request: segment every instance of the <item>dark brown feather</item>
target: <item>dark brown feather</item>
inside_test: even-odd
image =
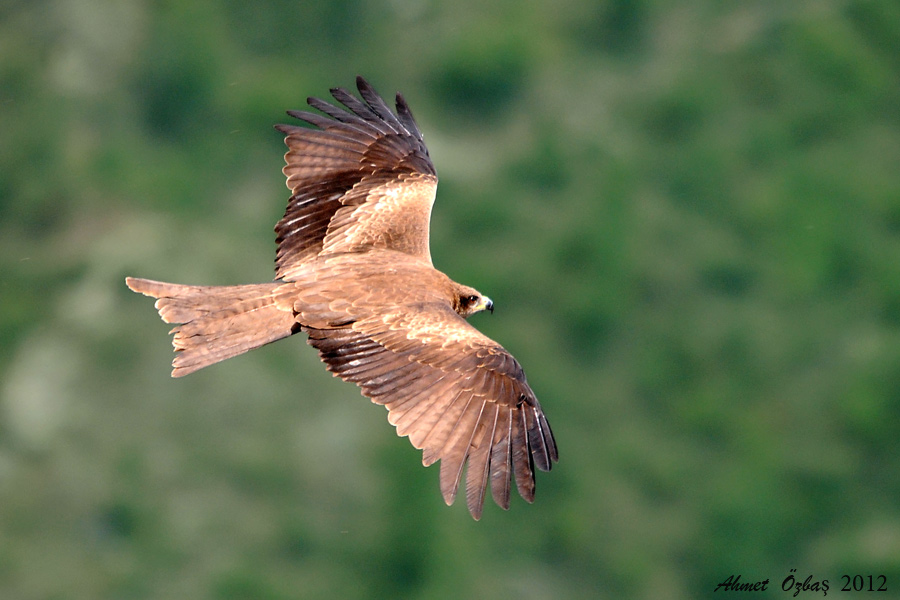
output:
[[[499,411],[491,449],[491,465],[490,476],[492,497],[499,506],[505,510],[509,509],[511,461],[511,410],[503,406]]]
[[[466,490],[467,506],[470,512],[476,520],[480,519],[490,474],[491,464],[490,466],[492,443],[498,418],[500,407],[493,403],[485,403],[481,418],[472,437],[466,476]]]
[[[535,485],[532,465],[534,465],[528,443],[524,412],[520,409],[514,409],[512,413],[511,451],[511,457],[517,488],[521,496],[528,502],[533,502],[534,498]]]

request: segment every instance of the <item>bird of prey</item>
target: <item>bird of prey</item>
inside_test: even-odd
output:
[[[475,520],[480,519],[487,488],[498,505],[508,510],[512,480],[525,501],[533,502],[535,490],[534,467],[547,472],[558,459],[557,447],[545,415],[518,362],[505,349],[470,325],[466,319],[477,312],[494,310],[492,300],[471,287],[457,283],[433,267],[429,246],[429,223],[437,185],[436,172],[419,129],[403,96],[397,93],[394,113],[364,78],[356,78],[361,100],[341,87],[330,90],[342,107],[311,97],[307,104],[321,112],[287,111],[311,126],[277,125],[288,148],[284,170],[291,195],[284,216],[277,224],[276,278],[273,282],[231,286],[182,285],[129,277],[125,280],[131,290],[157,299],[155,305],[164,322],[178,324],[172,331],[175,353],[172,376],[178,377],[302,331],[332,374],[359,386],[363,395],[388,408],[388,421],[422,453],[426,467],[440,460],[440,487],[446,504],[453,504],[466,465],[465,491],[468,509]]]

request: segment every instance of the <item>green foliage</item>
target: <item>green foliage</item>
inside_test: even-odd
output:
[[[779,587],[791,568],[839,588],[841,574],[885,574],[892,592],[900,580],[900,11],[891,0],[817,3],[487,2],[128,2],[15,2],[0,21],[0,532],[0,598],[110,598],[693,598],[706,596],[731,574],[773,581],[762,598],[783,597]],[[287,197],[280,171],[283,148],[271,126],[335,85],[350,87],[357,72],[366,75],[386,97],[402,89],[424,131],[442,180],[431,233],[436,266],[493,297],[497,310],[472,322],[517,355],[545,407],[561,446],[559,467],[539,477],[536,504],[514,499],[509,513],[488,505],[481,523],[441,501],[436,474],[353,387],[331,379],[300,339],[281,342],[178,381],[168,378],[169,342],[150,302],[124,289],[126,274],[208,285],[263,281],[272,277],[273,231]]]

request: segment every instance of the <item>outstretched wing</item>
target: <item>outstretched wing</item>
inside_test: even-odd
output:
[[[330,92],[347,110],[315,98],[308,99],[309,104],[325,115],[302,111],[288,111],[291,115],[319,129],[277,124],[276,129],[286,134],[286,165],[283,170],[292,193],[285,214],[276,226],[277,240],[276,277],[288,280],[299,265],[323,252],[363,252],[372,247],[394,249],[430,260],[428,237],[431,209],[435,196],[437,177],[422,136],[403,97],[398,93],[396,115],[363,77],[357,77],[357,84],[362,101],[340,87]]]
[[[328,329],[303,328],[329,370],[342,379],[356,383],[365,395],[388,409],[390,423],[396,426],[398,435],[408,436],[415,448],[422,449],[425,466],[441,461],[440,480],[442,493],[447,504],[454,502],[461,480],[464,465],[468,464],[465,485],[468,509],[476,520],[480,518],[488,485],[496,504],[507,510],[513,477],[521,497],[531,503],[534,498],[535,483],[533,467],[546,471],[558,460],[557,448],[547,420],[517,361],[499,345],[476,330],[447,306],[428,303],[413,311],[396,309],[359,320],[346,328]]]

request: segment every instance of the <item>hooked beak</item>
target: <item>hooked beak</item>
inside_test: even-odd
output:
[[[486,310],[493,313],[493,303],[491,299],[486,296],[482,296],[480,302],[476,306],[476,311]]]

